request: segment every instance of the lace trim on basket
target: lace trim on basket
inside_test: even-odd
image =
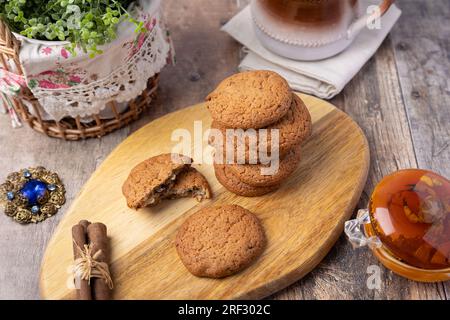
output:
[[[49,117],[58,121],[67,116],[74,117],[87,117],[99,113],[106,107],[109,102],[114,101],[118,103],[127,102],[139,96],[147,87],[147,81],[162,69],[166,64],[168,55],[170,51],[170,44],[165,40],[164,33],[159,23],[149,34],[139,51],[125,64],[119,67],[115,70],[106,78],[91,83],[87,85],[80,85],[73,88],[65,89],[47,89],[37,88],[33,90],[33,94],[39,101],[42,107]]]

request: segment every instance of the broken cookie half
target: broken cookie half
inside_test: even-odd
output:
[[[137,209],[158,204],[164,199],[172,199],[193,196],[199,201],[211,198],[211,193],[209,184],[202,174],[195,169],[191,167],[192,159],[181,154],[162,154],[148,159],[142,162],[132,169],[127,179],[122,187],[122,191],[130,208]]]
[[[172,187],[168,189],[166,194],[166,198],[173,199],[181,198],[186,197],[191,197],[195,198],[200,202],[204,199],[211,199],[211,192],[210,187],[205,177],[198,171],[195,168],[190,167],[180,172],[177,176],[175,182]]]

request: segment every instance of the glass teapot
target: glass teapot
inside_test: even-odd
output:
[[[356,247],[369,246],[381,263],[394,272],[412,280],[427,282],[443,281],[450,280],[450,181],[434,172],[417,169],[408,169],[399,171],[385,177],[375,188],[371,196],[368,209],[359,210],[356,219],[345,222],[345,232],[352,244]]]

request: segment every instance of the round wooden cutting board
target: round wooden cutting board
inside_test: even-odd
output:
[[[369,164],[369,150],[365,136],[356,123],[344,113],[325,101],[306,95],[300,95],[309,109],[313,120],[313,133],[302,149],[303,155],[300,167],[277,191],[261,197],[247,198],[234,195],[219,184],[214,175],[214,171],[211,164],[194,165],[210,182],[214,195],[213,199],[198,203],[193,199],[182,199],[164,202],[156,207],[134,211],[128,208],[121,192],[121,187],[134,165],[156,154],[170,152],[179,141],[171,141],[174,129],[185,129],[194,134],[194,121],[202,120],[202,132],[196,123],[197,131],[201,133],[208,129],[211,121],[209,114],[204,104],[199,104],[165,116],[150,123],[129,137],[114,150],[87,182],[59,225],[48,246],[42,264],[40,283],[42,299],[70,299],[75,297],[75,291],[71,288],[70,267],[73,262],[72,250],[71,227],[83,218],[93,222],[102,222],[107,224],[112,253],[111,271],[115,286],[114,299],[225,299],[262,298],[285,287],[301,278],[313,269],[325,256],[343,231],[344,222],[350,217],[363,189],[367,176]],[[262,220],[268,239],[268,245],[262,256],[252,266],[236,275],[221,279],[197,278],[189,273],[179,259],[173,242],[178,228],[187,217],[202,207],[219,204],[238,204],[252,211]],[[199,156],[193,153],[194,160]]]

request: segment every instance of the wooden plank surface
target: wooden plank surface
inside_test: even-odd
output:
[[[364,194],[358,207],[365,207],[374,185],[385,174],[398,168],[415,167],[431,169],[450,177],[449,116],[449,85],[450,72],[448,54],[449,24],[449,8],[447,0],[396,0],[403,14],[391,34],[374,57],[332,102],[351,115],[365,131],[371,148],[372,165]],[[60,173],[64,178],[70,203],[80,188],[109,152],[130,133],[149,121],[169,112],[197,103],[224,77],[235,72],[241,56],[241,47],[219,30],[220,26],[246,5],[247,0],[199,0],[185,1],[165,0],[164,10],[176,46],[178,65],[164,70],[158,99],[139,121],[102,139],[68,143],[43,137],[27,128],[12,130],[7,116],[0,116],[0,144],[1,148],[0,179],[4,179],[7,173],[26,166],[41,164]],[[378,299],[382,298],[397,299],[421,298],[428,299],[450,299],[450,284],[421,284],[403,279],[381,267],[382,281],[379,289],[367,289],[367,267],[380,264],[365,250],[353,251],[346,239],[342,237],[318,268],[298,283],[271,297],[277,299],[353,299],[357,298]],[[0,298],[38,299],[38,273],[44,249],[52,233],[66,210],[67,205],[57,216],[37,226],[22,226],[12,223],[5,215],[0,215]]]
[[[392,47],[394,52],[404,105],[407,114],[418,167],[433,170],[448,178],[450,177],[450,63],[449,54],[450,24],[450,5],[448,1],[444,0],[428,2],[413,0],[402,6],[403,14],[403,21],[392,31]],[[436,292],[450,300],[450,281],[442,284],[443,292],[439,285]]]

